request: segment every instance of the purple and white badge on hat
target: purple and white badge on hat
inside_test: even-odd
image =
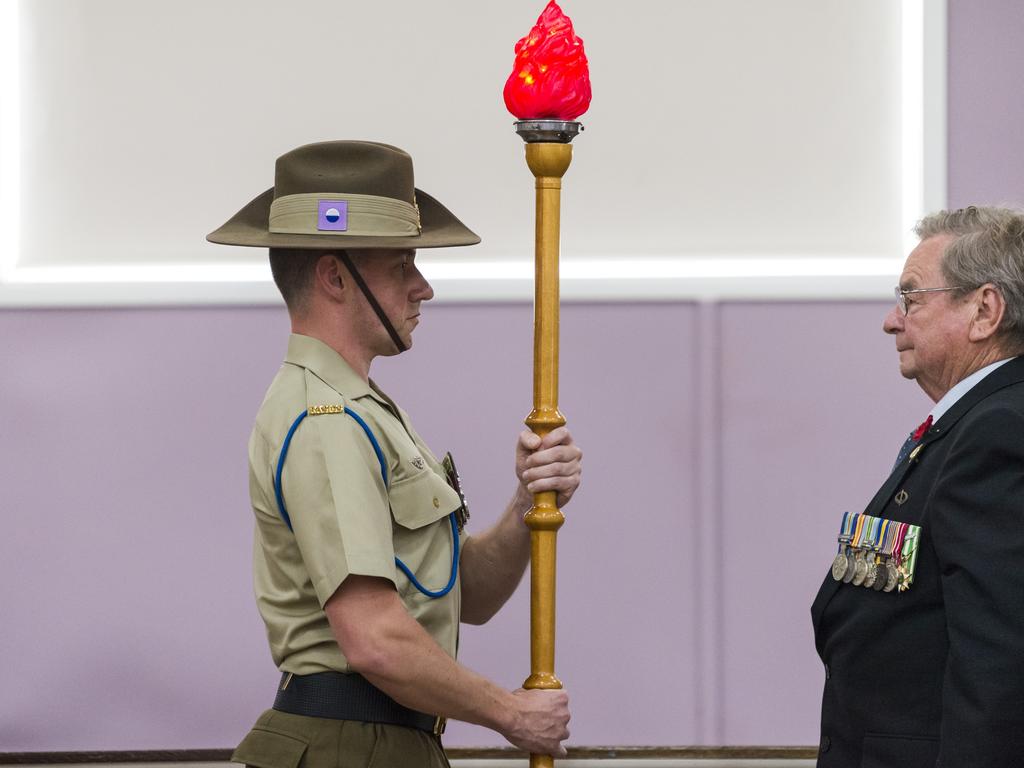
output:
[[[318,200],[318,218],[317,229],[321,231],[347,231],[347,224],[348,202],[343,200]]]

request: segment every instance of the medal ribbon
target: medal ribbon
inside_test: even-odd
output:
[[[838,542],[837,553],[843,552],[842,551],[844,543],[849,540],[851,527],[851,515],[847,510],[843,515],[838,538]]]
[[[903,590],[909,587],[913,580],[914,572],[916,565],[920,527],[915,525],[908,525],[908,530],[903,545],[901,553],[902,559],[905,563],[905,569],[906,577],[902,586]]]
[[[903,546],[909,526],[906,522],[902,522],[898,524],[898,530],[894,542],[893,555],[897,568],[902,564],[903,558],[902,554]]]
[[[864,531],[865,523],[870,518],[866,515],[859,515],[857,520],[852,542],[852,545],[855,549],[860,547],[862,535]]]
[[[895,541],[895,534],[898,528],[898,523],[887,519],[884,526],[881,543],[879,549],[881,554],[886,557],[890,557],[892,553],[892,548]]]
[[[880,518],[872,518],[871,529],[868,544],[870,549],[873,553],[877,553],[879,546],[882,534],[884,530],[886,521]]]

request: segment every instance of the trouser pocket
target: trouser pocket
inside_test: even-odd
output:
[[[258,768],[298,768],[308,747],[307,743],[293,736],[261,728],[255,726],[238,746],[232,756],[232,761],[241,763]]]

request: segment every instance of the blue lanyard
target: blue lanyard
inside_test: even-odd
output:
[[[432,591],[424,587],[417,579],[411,570],[396,556],[395,562],[416,589],[431,599],[435,599],[445,596],[453,587],[457,578],[460,544],[455,512],[449,515],[453,541],[452,562],[449,581],[442,590]],[[294,532],[291,521],[285,506],[282,487],[282,476],[284,464],[291,441],[298,427],[308,414],[306,409],[295,419],[287,433],[280,452],[273,485],[276,499],[282,518],[290,531]],[[371,429],[359,415],[346,406],[344,412],[353,418],[360,426],[370,441],[379,463],[382,479],[387,489],[388,483],[386,463],[382,450]]]

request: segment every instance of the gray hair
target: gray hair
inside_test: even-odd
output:
[[[1007,208],[971,206],[957,210],[933,213],[920,221],[914,229],[921,241],[936,236],[949,235],[955,238],[947,247],[943,255],[941,268],[948,285],[961,287],[960,295],[986,284],[993,284],[1004,298],[1006,308],[999,332],[1007,348],[1003,351],[1015,353],[1024,352],[1024,212]]]

